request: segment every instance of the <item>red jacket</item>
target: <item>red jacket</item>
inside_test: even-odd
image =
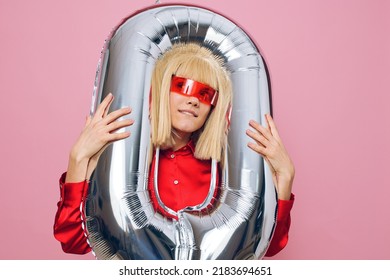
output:
[[[175,211],[185,208],[187,206],[193,206],[203,202],[208,193],[210,181],[211,168],[210,161],[204,161],[194,158],[193,154],[194,148],[191,143],[186,146],[174,152],[171,150],[161,151],[160,156],[158,179],[159,186],[158,187],[160,197],[164,204]],[[64,173],[60,179],[61,198],[57,205],[58,209],[55,219],[54,230],[54,235],[57,240],[61,242],[63,251],[67,253],[82,254],[92,251],[83,232],[80,209],[80,205],[87,195],[88,187],[88,181],[73,183],[64,183],[66,174]],[[272,241],[267,251],[266,256],[272,256],[276,254],[286,246],[288,239],[288,234],[291,220],[290,213],[294,200],[294,194],[289,201],[278,200],[278,208],[277,223]],[[153,160],[150,171],[149,190],[155,210],[168,217],[175,218],[167,213],[159,206],[153,189],[154,159]]]

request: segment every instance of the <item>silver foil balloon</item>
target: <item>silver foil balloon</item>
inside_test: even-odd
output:
[[[131,136],[108,147],[101,157],[95,171],[90,180],[89,192],[84,208],[84,225],[89,244],[98,259],[255,259],[263,257],[269,245],[276,224],[277,198],[270,171],[262,158],[247,147],[248,138],[245,133],[250,118],[265,124],[264,114],[271,112],[269,80],[265,64],[259,51],[247,34],[230,20],[212,11],[199,7],[183,5],[159,5],[142,10],[126,18],[111,32],[104,45],[98,66],[91,110],[92,115],[101,101],[110,91],[116,96],[111,111],[128,105],[133,108],[132,117],[137,122],[130,128]],[[149,169],[148,162],[149,152],[150,126],[148,116],[151,75],[156,59],[174,44],[192,42],[203,45],[222,57],[231,73],[234,95],[230,131],[228,135],[229,148],[226,155],[226,167],[222,171],[222,186],[215,186],[215,180],[211,180],[209,195],[204,204],[178,212],[178,221],[169,219],[154,211],[147,188]],[[200,211],[208,202],[215,187],[222,189],[220,196],[209,215]]]

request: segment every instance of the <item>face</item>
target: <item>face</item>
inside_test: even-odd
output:
[[[199,101],[198,97],[189,95],[187,96],[178,93],[172,92],[170,94],[170,108],[171,112],[172,128],[182,137],[188,137],[194,132],[201,128],[204,124],[206,120],[211,109],[211,105],[207,105]]]
[[[176,133],[181,135],[181,137],[188,137],[203,126],[207,118],[212,106],[215,106],[218,98],[218,93],[216,90],[205,84],[189,79],[183,77],[173,76],[171,82],[170,104],[171,114],[172,126]]]

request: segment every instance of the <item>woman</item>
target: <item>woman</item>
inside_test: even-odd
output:
[[[169,218],[176,219],[176,212],[186,207],[201,204],[205,199],[209,191],[211,176],[211,159],[223,164],[223,155],[227,145],[226,138],[229,123],[228,114],[232,101],[232,89],[228,71],[224,67],[223,61],[209,50],[195,44],[176,44],[157,61],[152,77],[151,102],[150,100],[151,142],[156,151],[162,151],[157,165],[155,155],[151,161],[148,187],[155,210]],[[121,118],[131,113],[130,108],[124,108],[108,113],[113,97],[110,93],[98,107],[94,116],[88,118],[84,129],[71,150],[67,171],[60,179],[61,195],[54,227],[54,235],[60,241],[65,252],[82,254],[91,251],[81,226],[80,205],[87,193],[89,179],[101,154],[110,143],[129,137],[130,133],[117,131],[132,125],[135,121]],[[247,144],[253,151],[264,157],[273,173],[274,182],[277,189],[279,201],[278,221],[274,236],[266,255],[271,256],[282,250],[287,243],[290,224],[290,213],[294,198],[291,192],[294,175],[294,166],[283,145],[271,116],[266,115],[268,126],[264,127],[252,120],[246,133],[254,141]],[[153,186],[156,179],[158,184],[158,194],[155,193]],[[158,168],[158,178],[153,178],[155,168]],[[214,199],[218,199],[218,187],[214,194]],[[212,202],[208,208],[212,209]]]

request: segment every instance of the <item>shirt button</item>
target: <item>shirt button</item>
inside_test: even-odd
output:
[[[173,155],[172,153],[170,157],[173,159],[175,157],[174,153]]]
[[[174,180],[173,184],[174,183],[176,185],[180,182],[178,180]]]

